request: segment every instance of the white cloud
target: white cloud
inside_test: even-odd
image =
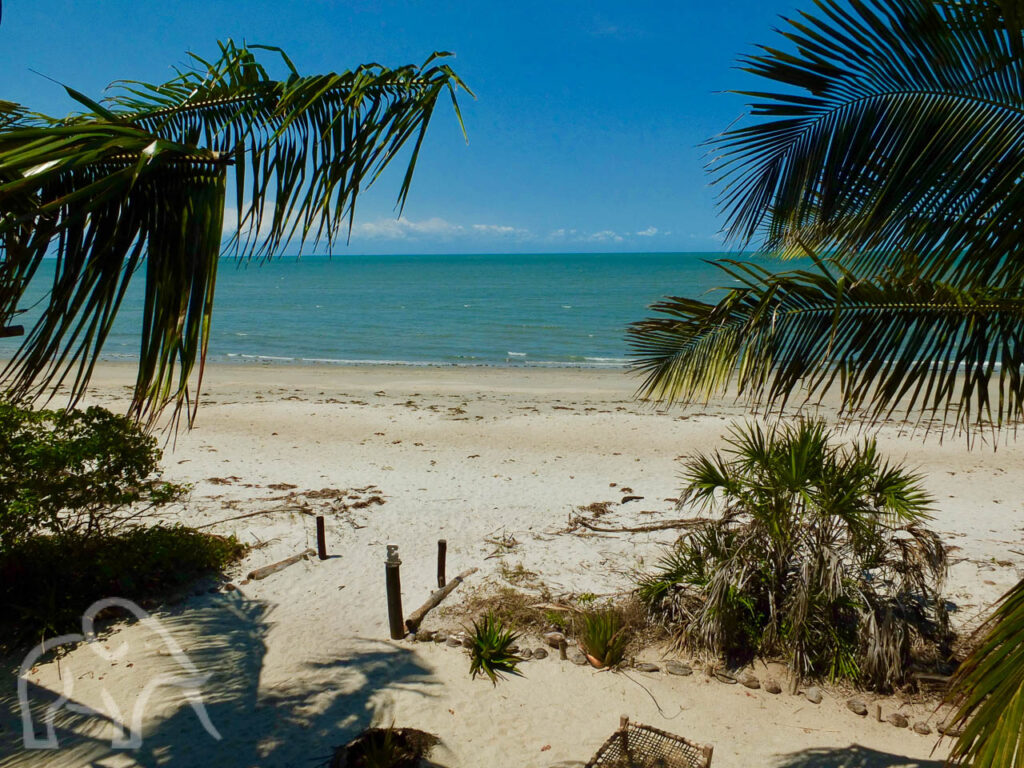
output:
[[[451,223],[438,217],[417,221],[404,218],[394,219],[379,219],[375,221],[357,223],[353,228],[352,239],[379,239],[402,240],[429,237],[446,239],[466,233],[465,228],[460,225]]]
[[[653,226],[650,226],[645,229],[633,233],[637,236],[644,237],[652,237],[659,234],[660,232],[658,228]]]
[[[505,225],[483,224],[473,224],[472,229],[476,232],[504,237],[512,236],[523,238],[530,236],[529,230]]]
[[[613,230],[602,230],[591,234],[586,239],[590,241],[599,242],[622,242],[624,238]]]

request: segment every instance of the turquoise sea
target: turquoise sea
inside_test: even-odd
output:
[[[243,265],[225,258],[219,273],[209,352],[210,362],[272,361],[293,364],[359,364],[619,367],[629,360],[625,334],[628,323],[648,316],[647,306],[667,294],[700,297],[716,287],[728,286],[732,280],[706,262],[722,255],[707,253],[637,253],[619,254],[468,255],[284,257],[268,263]],[[110,361],[137,358],[139,311],[142,305],[141,279],[130,289],[103,356]],[[26,298],[26,306],[43,297],[54,267],[47,263]],[[17,341],[0,339],[0,357],[9,357]],[[31,324],[31,311],[16,321]]]

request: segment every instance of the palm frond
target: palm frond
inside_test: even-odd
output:
[[[1021,275],[1019,211],[1024,207],[1024,190],[1018,182],[1024,172],[1024,73],[1019,26],[1007,23],[993,2],[937,3],[932,0],[819,0],[816,13],[789,20],[780,33],[796,51],[767,48],[742,60],[741,68],[772,83],[772,90],[742,92],[755,100],[750,109],[755,122],[725,132],[711,142],[715,155],[711,168],[732,237],[741,245],[759,239],[767,252],[800,255],[805,245],[819,252],[831,252],[861,273],[873,273],[910,253],[917,254],[923,280],[955,281],[963,287],[1017,280]]]
[[[645,376],[638,394],[659,400],[688,402],[720,393],[734,383],[740,396],[782,407],[801,389],[807,398],[818,397],[837,386],[844,411],[880,418],[901,410],[954,418],[958,429],[989,421],[999,425],[1024,416],[1024,297],[1018,287],[961,289],[951,284],[920,279],[912,262],[902,271],[871,279],[860,279],[838,264],[819,262],[817,271],[800,270],[774,274],[754,264],[725,260],[715,263],[742,285],[714,304],[674,296],[652,306],[659,316],[634,323],[629,330],[634,369]]]
[[[145,303],[140,325],[140,362],[131,411],[137,418],[155,419],[168,403],[193,420],[209,336],[218,258],[223,248],[223,220],[229,185],[239,212],[228,248],[240,257],[272,256],[286,247],[334,240],[347,217],[350,228],[358,191],[373,182],[409,141],[413,142],[398,197],[399,208],[405,201],[426,128],[441,93],[450,93],[461,125],[455,94],[462,83],[450,68],[431,57],[422,67],[408,66],[392,70],[373,64],[340,74],[301,76],[277,48],[290,73],[284,82],[272,79],[251,48],[238,47],[229,41],[220,45],[220,58],[211,64],[195,56],[196,65],[162,86],[123,82],[103,105],[69,88],[67,92],[89,111],[61,120],[30,114],[16,105],[0,104],[0,326],[16,314],[24,290],[46,254],[56,255],[57,265],[47,307],[1,376],[14,396],[31,396],[68,383],[73,403],[83,394],[132,275],[144,271]]]
[[[244,234],[235,241],[242,255],[273,254],[284,242],[300,249],[306,241],[331,243],[351,222],[360,189],[373,183],[409,140],[413,145],[398,195],[399,211],[406,200],[420,149],[439,95],[449,93],[461,127],[456,91],[467,87],[447,64],[437,63],[451,54],[435,53],[422,65],[391,69],[368,63],[348,72],[301,76],[283,50],[268,46],[237,47],[230,41],[220,44],[220,57],[212,63],[192,54],[193,68],[181,70],[173,81],[158,85],[129,81],[116,82],[105,104],[125,120],[159,136],[234,156],[235,164],[236,231]],[[274,80],[256,56],[257,49],[279,54],[290,73],[286,80]]]
[[[951,684],[949,700],[957,708],[951,719],[953,727],[963,729],[951,752],[951,762],[958,765],[969,765],[975,768],[998,768],[1024,765],[1024,580],[1002,598],[994,614],[979,631],[980,643],[959,668]]]

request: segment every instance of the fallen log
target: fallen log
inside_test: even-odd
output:
[[[444,587],[434,591],[425,603],[408,617],[405,622],[407,632],[416,632],[428,612],[438,605],[467,577],[478,571],[475,567],[462,572],[452,580]]]
[[[248,573],[247,578],[250,580],[261,580],[298,562],[304,559],[308,556],[315,555],[316,551],[312,549],[306,549],[306,550],[276,563],[256,569]]]

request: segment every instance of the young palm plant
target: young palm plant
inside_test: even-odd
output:
[[[643,578],[638,591],[653,612],[666,620],[681,645],[741,662],[754,656],[785,657],[797,679],[807,676],[841,677],[884,690],[906,679],[913,647],[924,643],[940,653],[949,639],[945,608],[939,592],[946,566],[945,550],[938,537],[924,527],[931,501],[914,475],[880,460],[873,440],[846,446],[830,444],[828,429],[820,421],[801,421],[764,428],[757,424],[732,427],[725,451],[690,459],[685,468],[682,501],[708,514],[663,558],[658,571]]]
[[[218,259],[225,250],[224,225],[228,202],[234,207],[226,250],[239,258],[269,258],[287,247],[300,251],[305,244],[330,243],[350,230],[359,191],[374,181],[404,147],[411,145],[398,196],[399,210],[406,199],[424,135],[440,96],[450,94],[461,126],[455,95],[462,82],[437,53],[421,65],[389,69],[375,64],[340,73],[301,75],[281,50],[262,46],[238,46],[227,40],[211,62],[192,54],[192,66],[165,83],[116,82],[102,104],[68,88],[84,112],[65,119],[49,118],[0,101],[0,330],[18,313],[23,293],[46,255],[57,256],[49,303],[0,378],[15,396],[35,394],[64,382],[70,385],[73,403],[85,388],[133,274],[144,271],[144,308],[140,319],[140,359],[131,411],[138,418],[153,418],[169,403],[193,418],[209,334]],[[286,78],[272,78],[260,56],[274,55]]]
[[[498,679],[503,678],[503,673],[521,675],[516,666],[522,659],[515,654],[512,649],[519,635],[505,628],[500,619],[490,612],[480,622],[474,622],[470,652],[471,661],[470,672],[473,680],[480,674],[485,674],[495,686]]]

